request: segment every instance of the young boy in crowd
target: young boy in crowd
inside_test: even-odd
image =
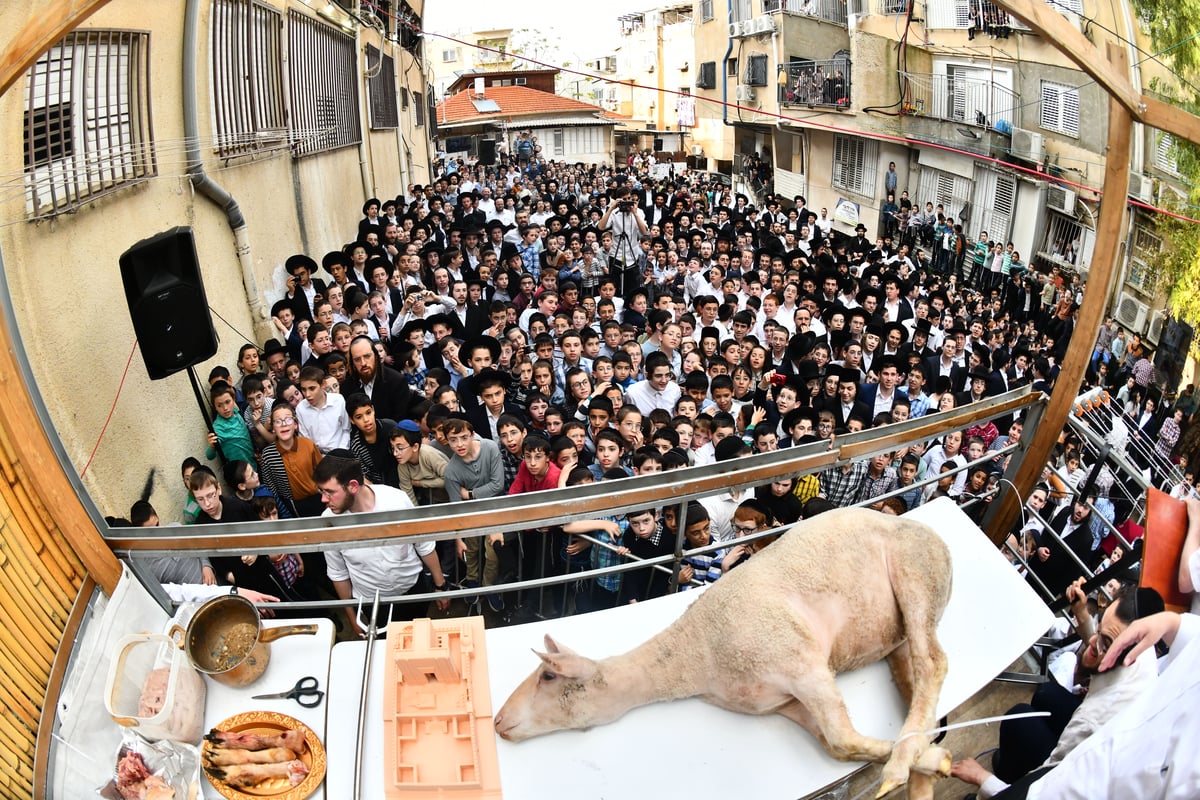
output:
[[[345,400],[339,394],[327,392],[323,385],[325,374],[321,367],[307,366],[300,371],[299,387],[305,398],[295,409],[301,435],[313,441],[323,455],[334,449],[348,448],[350,443],[350,423]]]
[[[631,512],[626,515],[629,533],[625,540],[629,553],[642,558],[652,558],[669,554],[673,549],[674,538],[667,535],[659,521],[657,512],[653,508]],[[667,592],[670,577],[670,573],[654,569],[639,569],[624,573],[619,595],[619,603],[623,604],[660,596]]]
[[[269,429],[270,412],[275,401],[267,395],[264,377],[255,373],[244,377],[242,388],[246,403],[243,419],[250,433],[254,448],[257,453],[266,445],[275,442],[275,436]]]
[[[210,395],[216,415],[213,421],[213,429],[208,434],[206,456],[210,460],[216,457],[219,451],[225,462],[240,459],[256,464],[256,456],[249,430],[238,411],[236,392],[230,383],[218,381],[212,385]]]
[[[598,520],[583,520],[567,523],[562,526],[564,535],[558,557],[568,573],[613,566],[623,563],[623,558],[630,550],[622,544],[626,529],[625,520],[615,517],[606,517]],[[595,577],[586,591],[577,590],[575,597],[576,611],[583,612],[612,608],[617,605],[622,583],[622,572]],[[576,467],[568,473],[567,486],[583,486],[594,482],[593,476],[586,468]],[[588,536],[602,543],[596,546],[582,536]]]

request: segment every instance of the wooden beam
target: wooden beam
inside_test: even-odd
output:
[[[1007,534],[1019,510],[1020,498],[1026,498],[1035,485],[1066,421],[1083,380],[1096,333],[1100,328],[1114,281],[1119,273],[1118,263],[1125,224],[1128,188],[1132,118],[1115,96],[1111,96],[1109,104],[1108,147],[1101,205],[1093,258],[1086,291],[1078,313],[1069,355],[1064,361],[1042,420],[1012,479],[1017,491],[1002,493],[994,513],[989,514],[986,527],[991,540],[999,545]],[[1110,64],[1118,69],[1125,69],[1127,62],[1125,49],[1111,42],[1107,47]]]
[[[1144,99],[1130,83],[1128,67],[1120,68],[1118,64],[1104,57],[1096,46],[1091,43],[1065,16],[1044,0],[992,0],[996,5],[1006,9],[1077,65],[1081,70],[1092,78],[1126,109],[1130,115],[1141,120],[1145,110]],[[1127,65],[1127,59],[1120,62]]]
[[[4,95],[41,55],[96,11],[107,4],[109,0],[52,0],[43,8],[37,9],[29,21],[8,44],[0,55],[0,95]]]

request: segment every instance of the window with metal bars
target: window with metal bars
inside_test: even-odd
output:
[[[392,57],[371,46],[367,46],[368,87],[370,106],[370,124],[372,129],[393,129],[399,126],[396,93],[394,61]]]
[[[700,0],[700,21],[701,23],[710,21],[714,19],[714,7],[713,0]]]
[[[27,100],[24,115],[24,183],[27,213],[36,218],[60,214],[118,188],[150,178],[158,173],[150,115],[148,32],[89,30],[72,32],[42,55],[27,72]]]
[[[293,154],[299,157],[357,144],[361,141],[362,135],[359,120],[357,84],[357,62],[354,38],[292,9],[288,18],[288,41],[292,120],[290,135]]]
[[[1080,96],[1077,88],[1048,81],[1041,81],[1041,100],[1040,123],[1042,128],[1073,137],[1079,137]]]
[[[699,68],[696,79],[696,88],[709,89],[715,88],[716,65],[716,61],[707,61],[699,63]]]
[[[745,79],[745,83],[751,86],[767,86],[768,60],[767,54],[754,54],[749,56],[747,63]]]
[[[832,182],[835,187],[862,195],[872,196],[879,157],[877,141],[859,137],[834,135],[834,159],[832,175]]]
[[[215,149],[221,156],[231,156],[279,147],[286,141],[286,119],[281,54],[282,16],[279,11],[255,0],[213,0],[210,29],[212,61],[212,103],[216,138]]]

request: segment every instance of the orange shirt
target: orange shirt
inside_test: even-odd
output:
[[[314,468],[323,458],[312,440],[302,436],[295,436],[296,447],[291,450],[277,448],[283,461],[294,500],[300,500],[315,495],[319,490],[312,478]]]

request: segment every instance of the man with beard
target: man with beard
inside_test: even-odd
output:
[[[358,336],[351,342],[349,354],[351,363],[351,371],[342,387],[342,394],[347,397],[361,391],[370,398],[378,416],[396,421],[408,418],[410,406],[414,400],[407,380],[402,373],[381,363],[371,340],[368,336]]]
[[[442,592],[449,588],[435,550],[435,542],[410,540],[403,543],[325,552],[328,573],[339,599],[360,599],[365,605],[371,603],[377,590],[380,597],[422,593],[429,590],[422,577],[422,564],[434,575],[433,588]],[[414,506],[404,491],[392,487],[366,483],[361,466],[348,452],[342,451],[345,457],[332,452],[316,466],[312,477],[327,508],[321,516],[403,510]],[[375,621],[379,625],[388,620],[409,620],[426,613],[424,604],[406,603],[389,608],[382,603]],[[356,610],[353,606],[345,608],[351,630],[364,635],[355,618]],[[449,599],[435,601],[439,612],[449,608]]]

